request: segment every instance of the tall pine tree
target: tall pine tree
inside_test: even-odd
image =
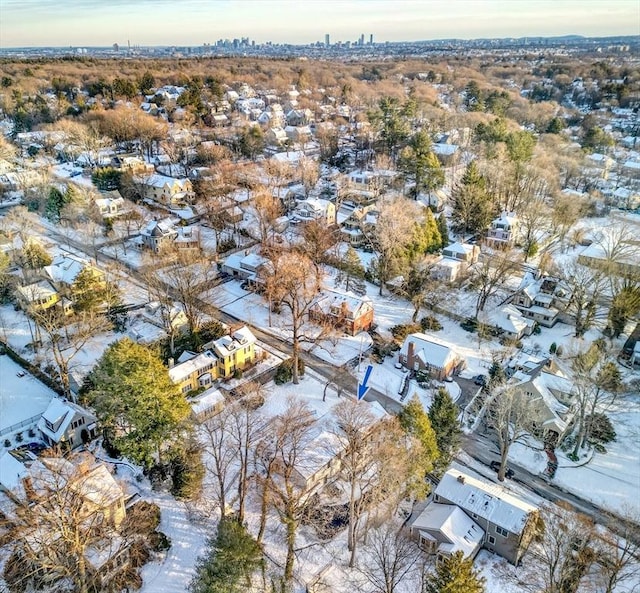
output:
[[[452,192],[453,204],[452,217],[455,229],[459,232],[465,234],[471,233],[476,234],[484,233],[488,228],[495,214],[495,207],[486,186],[486,181],[477,168],[474,160],[468,166],[462,178]]]
[[[335,282],[336,286],[343,286],[346,291],[351,291],[362,295],[366,293],[366,286],[364,281],[365,273],[364,267],[357,253],[353,247],[349,246],[342,259],[338,261],[336,266],[338,269]]]
[[[421,462],[425,474],[432,471],[435,462],[439,456],[436,435],[431,425],[430,419],[420,401],[415,394],[410,401],[404,407],[400,412],[398,416],[400,423],[405,432],[414,437],[421,443],[423,451]]]
[[[461,439],[461,430],[458,418],[459,414],[459,410],[446,389],[440,388],[435,393],[433,402],[429,410],[429,418],[435,435],[438,448],[440,455],[436,461],[434,471],[437,475],[441,475],[445,472],[453,457],[459,448]]]
[[[443,212],[437,219],[438,228],[440,233],[441,238],[442,248],[447,247],[450,243],[448,232],[447,221]]]
[[[88,377],[83,392],[86,400],[94,409],[111,444],[124,455],[148,468],[163,461],[163,455],[174,444],[183,440],[188,432],[186,421],[190,413],[190,406],[169,377],[167,369],[154,351],[125,338],[109,346]]]
[[[473,559],[469,558],[465,559],[461,550],[449,557],[444,559],[436,564],[435,572],[428,576],[425,585],[424,593],[484,593],[485,589],[484,584],[485,580],[473,567]]]

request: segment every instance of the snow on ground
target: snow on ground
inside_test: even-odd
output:
[[[640,500],[637,495],[640,490],[640,459],[638,455],[638,444],[640,440],[640,394],[621,396],[612,409],[607,412],[611,419],[617,435],[617,440],[606,445],[606,453],[591,453],[577,463],[572,462],[560,449],[556,450],[559,462],[559,467],[553,482],[559,486],[599,505],[622,515],[634,517],[640,516]],[[520,465],[535,473],[542,473],[546,466],[546,456],[542,451],[529,448],[521,444],[514,444],[508,457]],[[542,445],[537,444],[537,449],[542,449]]]
[[[1,354],[0,359],[0,433],[6,438],[4,431],[13,425],[20,423],[35,416],[41,415],[46,409],[50,401],[56,395],[54,391],[26,371],[6,354]]]

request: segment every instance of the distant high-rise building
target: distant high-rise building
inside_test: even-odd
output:
[[[119,50],[119,45],[118,43],[114,43],[112,47],[113,47],[113,51],[118,52]]]
[[[369,43],[371,45],[375,44],[374,43],[374,38],[373,34],[370,34]]]
[[[325,47],[329,47],[330,45],[330,34],[325,34]]]
[[[361,34],[359,41],[359,45],[362,46],[364,45],[364,34]]]

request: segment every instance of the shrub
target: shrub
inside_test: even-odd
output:
[[[16,434],[15,438],[16,442],[21,443],[23,440],[23,436],[22,432],[20,432]]]
[[[243,371],[241,369],[237,368],[236,368],[233,374],[233,378],[236,379],[242,379],[243,375]]]
[[[391,333],[397,340],[402,341],[409,335],[421,331],[421,327],[416,324],[399,324],[390,328]]]
[[[420,326],[423,331],[439,331],[443,329],[442,324],[438,320],[438,319],[433,316],[424,316],[420,321]]]
[[[30,428],[28,432],[28,436],[31,438],[34,438],[35,436],[35,430],[34,432],[33,428]]]
[[[473,318],[467,318],[467,319],[460,323],[460,325],[464,330],[468,332],[473,333],[477,330],[478,324],[477,320]]]
[[[278,385],[290,382],[293,377],[293,363],[292,359],[288,359],[282,362],[278,368],[274,377],[274,382]],[[298,361],[298,371],[299,375],[303,375],[305,370],[304,362],[299,356]]]
[[[198,497],[202,491],[202,483],[204,478],[205,470],[202,458],[202,452],[196,441],[192,439],[184,450],[175,451],[172,457],[170,465],[170,471],[172,479],[171,493],[177,498],[186,499],[194,499]]]
[[[557,345],[554,341],[550,346],[549,349],[549,353],[551,354],[555,354],[557,350]]]
[[[589,444],[593,445],[596,451],[599,447],[603,449],[602,445],[616,440],[617,436],[609,417],[602,413],[596,413],[587,417],[586,420],[587,425],[590,426]]]
[[[162,532],[153,532],[150,537],[150,543],[153,549],[158,552],[164,551],[168,550],[171,546],[171,540],[167,535]]]
[[[4,442],[4,447],[6,448],[10,448],[11,446],[11,441],[9,439],[5,439]]]

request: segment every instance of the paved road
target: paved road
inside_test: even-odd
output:
[[[562,501],[567,502],[578,511],[589,516],[601,525],[605,525],[614,531],[619,528],[622,518],[611,512],[587,500],[567,491],[509,460],[509,465],[514,471],[513,481],[521,484],[542,498],[554,503]],[[463,437],[462,449],[472,458],[488,466],[490,462],[499,459],[499,452],[496,444],[488,438],[476,433]],[[633,532],[632,538],[635,544],[640,545],[640,525]],[[459,458],[457,462],[465,464]],[[623,535],[622,529],[619,534]]]

